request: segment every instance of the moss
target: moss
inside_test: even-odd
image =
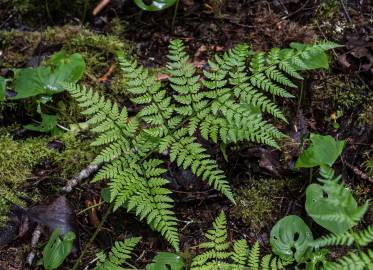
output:
[[[33,201],[37,201],[38,197],[38,190],[34,189],[26,194],[22,192],[23,185],[32,177],[32,171],[35,166],[46,160],[51,161],[56,168],[55,173],[50,177],[57,176],[66,180],[78,173],[92,161],[95,155],[95,151],[90,145],[91,139],[83,137],[75,132],[67,132],[53,138],[42,137],[16,141],[7,135],[0,136],[0,222],[5,220],[5,217],[9,209],[10,202],[21,206],[25,206],[24,198]],[[61,141],[64,146],[62,151],[48,148],[48,142],[54,141]],[[0,130],[2,134],[6,133],[6,129],[2,128]]]
[[[251,230],[258,232],[265,228],[270,228],[276,219],[281,216],[278,198],[282,196],[285,192],[288,194],[289,190],[294,188],[298,182],[296,179],[251,179],[248,186],[240,188],[236,192],[236,200],[237,204],[233,207],[232,212],[233,217],[240,220],[250,227]]]
[[[343,114],[350,110],[358,110],[359,116],[358,116],[360,124],[366,124],[371,125],[373,122],[373,106],[371,105],[373,101],[373,95],[372,93],[363,82],[356,78],[342,74],[333,76],[329,75],[323,80],[320,80],[320,84],[316,81],[313,87],[312,107],[320,107],[320,104],[330,106],[326,109],[326,113],[330,113],[339,111]]]
[[[90,146],[92,140],[88,138],[81,137],[73,132],[67,132],[60,136],[55,139],[62,141],[64,145],[63,151],[56,153],[53,158],[55,166],[59,169],[58,175],[64,179],[68,179],[78,173],[90,163],[94,159],[96,152],[94,148]]]
[[[25,194],[20,191],[20,187],[27,181],[27,178],[31,176],[33,167],[45,159],[47,159],[52,156],[53,151],[47,148],[46,138],[34,138],[21,141],[14,141],[7,135],[2,135],[0,138],[0,217],[6,215],[9,207],[9,202],[20,205],[23,205],[24,203],[21,197],[26,197],[32,200],[37,197],[37,190],[31,194]]]

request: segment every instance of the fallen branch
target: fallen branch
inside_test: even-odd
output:
[[[373,183],[373,178],[371,177],[367,174],[362,171],[357,167],[352,165],[347,162],[344,163],[348,166],[346,167],[349,167],[354,173],[354,174],[361,178],[361,179],[366,180],[369,182]]]
[[[90,164],[77,175],[70,179],[66,184],[61,190],[64,192],[68,193],[72,191],[72,189],[76,186],[83,180],[89,177],[94,173],[98,171],[98,170],[101,166],[101,164]]]
[[[42,231],[42,226],[38,224],[35,229],[32,235],[31,242],[31,250],[26,259],[26,265],[27,263],[30,267],[32,265],[35,257],[35,249],[39,241]]]

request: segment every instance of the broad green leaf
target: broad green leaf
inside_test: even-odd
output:
[[[307,187],[306,192],[306,200],[305,207],[308,214],[318,224],[333,233],[338,234],[345,232],[357,224],[362,218],[368,207],[368,202],[359,207],[350,190],[344,187],[344,185],[339,183],[339,178],[338,178],[324,180],[319,178],[323,185],[317,184],[312,184]],[[331,178],[334,177],[332,173]]]
[[[63,82],[77,82],[81,77],[85,69],[85,63],[81,55],[76,53],[68,57],[64,51],[61,51],[52,56],[52,57],[46,66],[42,66],[35,68],[31,68],[15,69],[14,72],[15,90],[17,95],[11,99],[20,99],[40,95],[45,95],[49,96],[64,91],[60,84]]]
[[[56,269],[62,264],[65,259],[71,252],[73,246],[73,242],[76,236],[74,232],[69,232],[64,235],[63,240],[60,239],[60,229],[56,228],[58,229],[54,230],[47,244],[43,250],[43,265],[46,270],[51,270]]]
[[[0,102],[4,100],[5,99],[6,87],[6,79],[0,76]]]
[[[311,133],[310,138],[311,143],[309,147],[301,154],[297,161],[295,165],[296,168],[307,168],[324,165],[332,166],[333,164],[340,155],[345,145],[345,141],[339,141],[330,136],[324,136],[316,134]]]
[[[146,266],[146,270],[180,270],[184,269],[184,263],[182,258],[178,255],[173,253],[167,252],[159,252],[158,255],[153,258],[153,263],[149,264]]]
[[[56,128],[57,122],[57,116],[55,115],[42,114],[42,122],[38,125],[28,124],[23,127],[29,130],[41,132],[49,132]]]
[[[158,11],[169,8],[170,7],[174,5],[178,0],[152,0],[150,4],[145,4],[143,0],[134,0],[135,4],[142,9],[148,11]]]
[[[271,231],[270,238],[270,243],[272,247],[272,251],[277,255],[290,260],[294,258],[298,262],[302,262],[308,257],[308,253],[310,250],[309,245],[313,240],[313,236],[311,231],[301,218],[295,215],[291,215],[285,217],[278,221]]]

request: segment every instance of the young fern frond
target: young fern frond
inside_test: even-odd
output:
[[[207,251],[193,258],[191,270],[212,269],[213,265],[214,267],[226,265],[228,264],[224,261],[231,256],[231,252],[228,251],[230,246],[229,242],[227,241],[228,235],[227,237],[226,219],[225,215],[222,211],[214,222],[213,225],[213,229],[209,230],[205,235],[208,241],[200,244],[199,247],[207,250]],[[205,268],[210,267],[212,268]]]
[[[322,269],[325,270],[366,270],[373,269],[373,252],[370,248],[366,252],[362,251],[359,251],[356,253],[351,252],[344,256],[339,259],[335,262],[328,262],[324,265]]]
[[[141,239],[141,237],[134,238],[130,238],[123,241],[119,241],[115,242],[108,256],[102,252],[97,254],[97,263],[94,269],[97,270],[116,270],[125,269],[121,267],[126,263],[128,263],[128,260],[132,258],[132,253],[134,249]]]
[[[205,236],[209,240],[199,245],[199,247],[207,250],[203,253],[193,258],[191,270],[215,270],[219,269],[224,270],[274,270],[285,269],[286,265],[293,263],[290,261],[285,261],[271,255],[267,255],[260,259],[260,247],[257,241],[251,249],[250,249],[247,244],[246,240],[239,240],[234,243],[233,247],[233,251],[230,251],[231,247],[230,243],[226,240],[228,239],[226,224],[226,220],[224,212],[221,212],[214,222],[212,230],[209,230]]]

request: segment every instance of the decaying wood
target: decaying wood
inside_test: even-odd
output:
[[[34,260],[35,256],[35,250],[40,238],[42,231],[42,227],[41,225],[37,225],[32,235],[31,244],[31,249],[32,249],[28,255],[26,259],[26,264],[27,264],[31,266]]]

